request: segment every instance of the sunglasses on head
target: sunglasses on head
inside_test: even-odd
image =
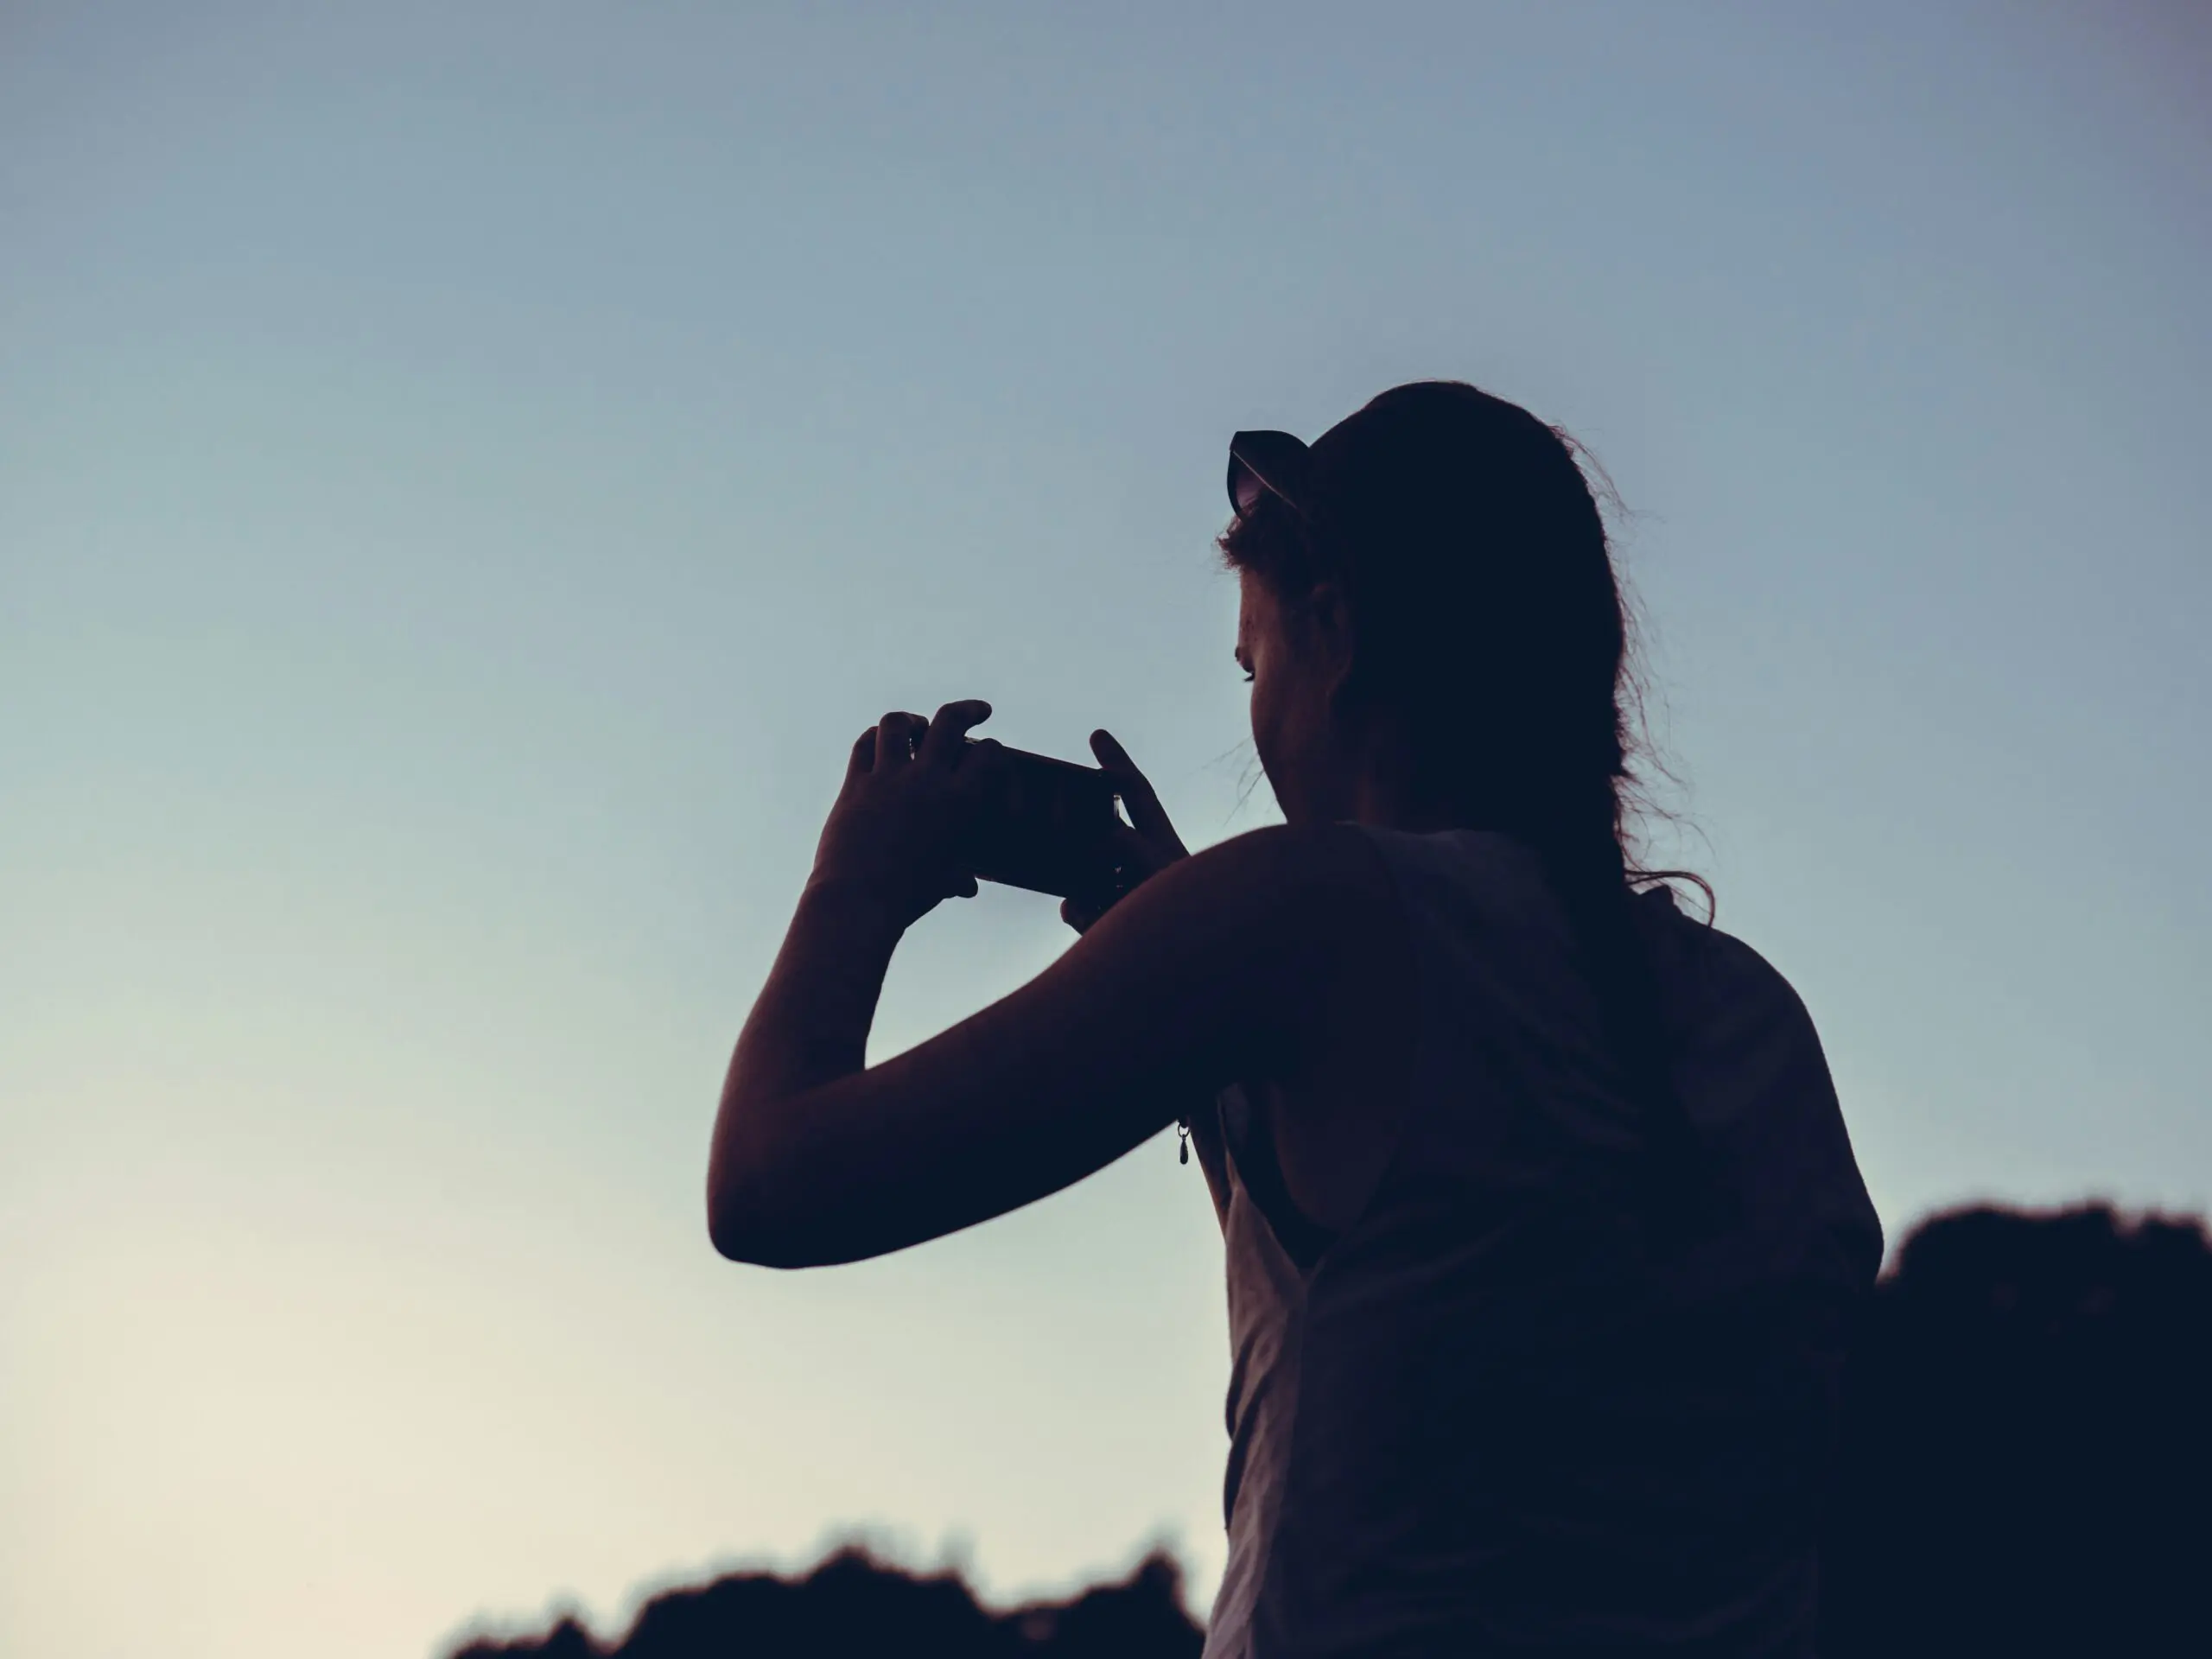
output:
[[[1268,495],[1274,496],[1296,513],[1304,513],[1309,498],[1311,453],[1306,442],[1284,431],[1237,431],[1231,441],[1227,478],[1228,494],[1238,518],[1248,515]]]

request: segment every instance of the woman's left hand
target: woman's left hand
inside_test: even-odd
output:
[[[898,927],[906,928],[948,896],[974,897],[976,880],[962,864],[959,849],[987,793],[997,745],[988,741],[970,746],[966,733],[990,715],[991,706],[980,699],[948,702],[927,722],[913,713],[891,712],[855,741],[842,786],[823,830],[809,886],[840,886],[865,892],[883,905]]]
[[[1070,899],[1061,906],[1061,918],[1079,933],[1087,931],[1120,897],[1163,868],[1190,855],[1148,781],[1116,739],[1102,728],[1090,735],[1091,749],[1129,817],[1129,824],[1116,824],[1115,837],[1122,877],[1120,891],[1101,900]]]

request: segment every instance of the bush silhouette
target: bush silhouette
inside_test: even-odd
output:
[[[799,1576],[753,1571],[729,1574],[704,1586],[668,1592],[648,1601],[620,1644],[605,1648],[573,1619],[563,1619],[544,1636],[507,1640],[478,1639],[456,1650],[453,1659],[1197,1659],[1204,1637],[1183,1605],[1181,1568],[1166,1554],[1154,1552],[1122,1581],[1092,1587],[1067,1601],[1033,1603],[1000,1613],[984,1609],[959,1575],[948,1572],[919,1575],[882,1560],[861,1548],[849,1546]]]
[[[1839,1470],[1822,1556],[1822,1659],[2061,1653],[2087,1656],[2212,1653],[2212,1614],[2204,1595],[2212,1529],[2212,1251],[2201,1223],[2154,1218],[2125,1225],[2107,1207],[2035,1216],[1982,1207],[1935,1217],[1912,1233],[1878,1289],[1854,1354]]]

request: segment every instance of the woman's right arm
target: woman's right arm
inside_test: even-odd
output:
[[[794,1084],[743,1048],[733,1066],[716,1130],[709,1221],[718,1246],[735,1258],[786,1267],[859,1259],[935,1237],[1022,1205],[1095,1172],[1174,1120],[1176,1104],[1243,1078],[1294,1077],[1329,1028],[1331,1010],[1392,902],[1387,876],[1358,830],[1332,826],[1260,830],[1171,865],[1121,901],[1042,976],[959,1025],[880,1065]]]

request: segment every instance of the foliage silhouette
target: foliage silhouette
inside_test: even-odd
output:
[[[1916,1659],[1916,1656],[2212,1653],[2212,1609],[2204,1594],[2206,1558],[2212,1550],[2212,1247],[2200,1222],[2152,1217],[2128,1224],[2103,1206],[2037,1216],[1981,1207],[1931,1218],[1915,1231],[1879,1285],[1854,1355],[1839,1471],[1822,1549],[1822,1659]]]
[[[702,1586],[669,1591],[648,1601],[620,1644],[607,1648],[571,1618],[539,1637],[474,1640],[454,1653],[454,1659],[1197,1659],[1204,1637],[1184,1605],[1181,1569],[1168,1555],[1155,1551],[1119,1582],[1090,1587],[1068,1601],[1033,1603],[1002,1612],[985,1609],[957,1573],[913,1573],[855,1546],[843,1548],[802,1574],[788,1578],[764,1571],[732,1573]]]

